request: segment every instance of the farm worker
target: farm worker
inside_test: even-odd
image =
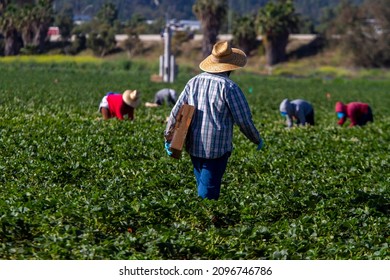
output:
[[[140,98],[140,92],[136,90],[126,90],[123,94],[118,93],[108,92],[103,98],[99,106],[99,110],[102,115],[104,120],[112,118],[116,118],[120,120],[124,120],[126,115],[129,120],[134,120],[134,112],[140,103],[141,99]]]
[[[146,107],[157,107],[162,105],[165,103],[170,106],[174,106],[176,102],[177,98],[175,89],[165,88],[156,92],[153,103],[147,102],[145,104]]]
[[[199,66],[204,72],[199,74],[188,81],[171,112],[168,121],[165,132],[165,150],[170,154],[170,143],[178,112],[183,104],[194,105],[195,111],[186,137],[186,149],[191,158],[199,196],[203,198],[218,200],[220,193],[221,181],[226,169],[227,163],[233,149],[232,141],[233,133],[233,125],[237,124],[242,133],[252,142],[256,145],[258,151],[263,147],[263,141],[252,120],[250,108],[242,91],[238,85],[229,78],[232,71],[244,67],[248,59],[242,50],[231,47],[228,41],[220,41],[213,46],[212,53],[201,62]]]
[[[340,102],[336,102],[335,109],[337,116],[339,120],[338,125],[342,126],[346,122],[347,118],[350,118],[350,127],[357,125],[360,126],[366,125],[368,121],[373,122],[373,116],[372,111],[369,105],[365,103],[359,102],[353,102],[346,104]]]
[[[290,99],[284,99],[280,105],[280,112],[282,116],[286,118],[286,123],[288,128],[293,127],[293,120],[296,119],[296,124],[304,126],[307,124],[314,125],[314,110],[312,105],[308,102],[302,99],[288,100]]]

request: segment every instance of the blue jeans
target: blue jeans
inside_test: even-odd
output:
[[[213,159],[208,159],[191,156],[192,163],[194,168],[194,174],[196,178],[197,185],[198,191],[198,195],[203,198],[212,199],[216,200],[219,198],[221,185],[222,177],[226,169],[227,163],[231,153],[230,151],[219,158]]]
[[[371,108],[369,106],[367,114],[360,115],[362,116],[358,119],[357,124],[357,125],[362,126],[367,124],[367,122],[373,122],[373,116]]]

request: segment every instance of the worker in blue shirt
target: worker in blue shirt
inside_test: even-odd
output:
[[[176,102],[177,98],[177,95],[175,90],[170,88],[164,88],[162,89],[157,91],[154,97],[154,101],[153,103],[149,102],[146,102],[145,105],[147,107],[156,107],[166,104],[169,106],[174,106]]]

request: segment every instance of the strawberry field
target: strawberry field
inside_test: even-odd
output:
[[[152,101],[155,92],[166,85],[150,82],[150,76],[157,72],[144,65],[124,64],[120,67],[109,64],[0,64],[0,259],[300,259],[390,259],[390,81],[382,80],[266,77],[244,72],[233,73],[232,78],[239,84],[246,95],[252,111],[254,121],[265,141],[264,149],[259,151],[236,129],[234,139],[234,150],[228,164],[218,202],[198,199],[190,158],[186,153],[180,161],[167,157],[164,148],[163,130],[170,108],[137,108],[134,122],[102,121],[97,111],[99,102],[106,92],[139,89],[143,95],[143,102]],[[278,111],[280,103],[285,97],[306,99],[314,105],[317,126],[287,130]],[[360,101],[370,103],[374,114],[374,122],[364,127],[337,127],[334,103],[338,101]],[[193,73],[183,70],[175,83],[170,86],[180,92]]]

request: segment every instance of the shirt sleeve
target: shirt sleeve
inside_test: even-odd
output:
[[[232,114],[234,121],[239,127],[240,131],[252,142],[258,145],[260,143],[261,139],[260,135],[253,122],[251,112],[248,104],[244,95],[241,90],[238,86],[233,86],[230,91],[226,94],[227,103]]]
[[[338,123],[337,121],[338,125],[342,126],[345,122],[346,121],[346,117],[341,117],[343,118],[339,119]]]
[[[291,116],[290,115],[286,115],[286,123],[288,128],[294,127],[293,126],[293,120]]]

